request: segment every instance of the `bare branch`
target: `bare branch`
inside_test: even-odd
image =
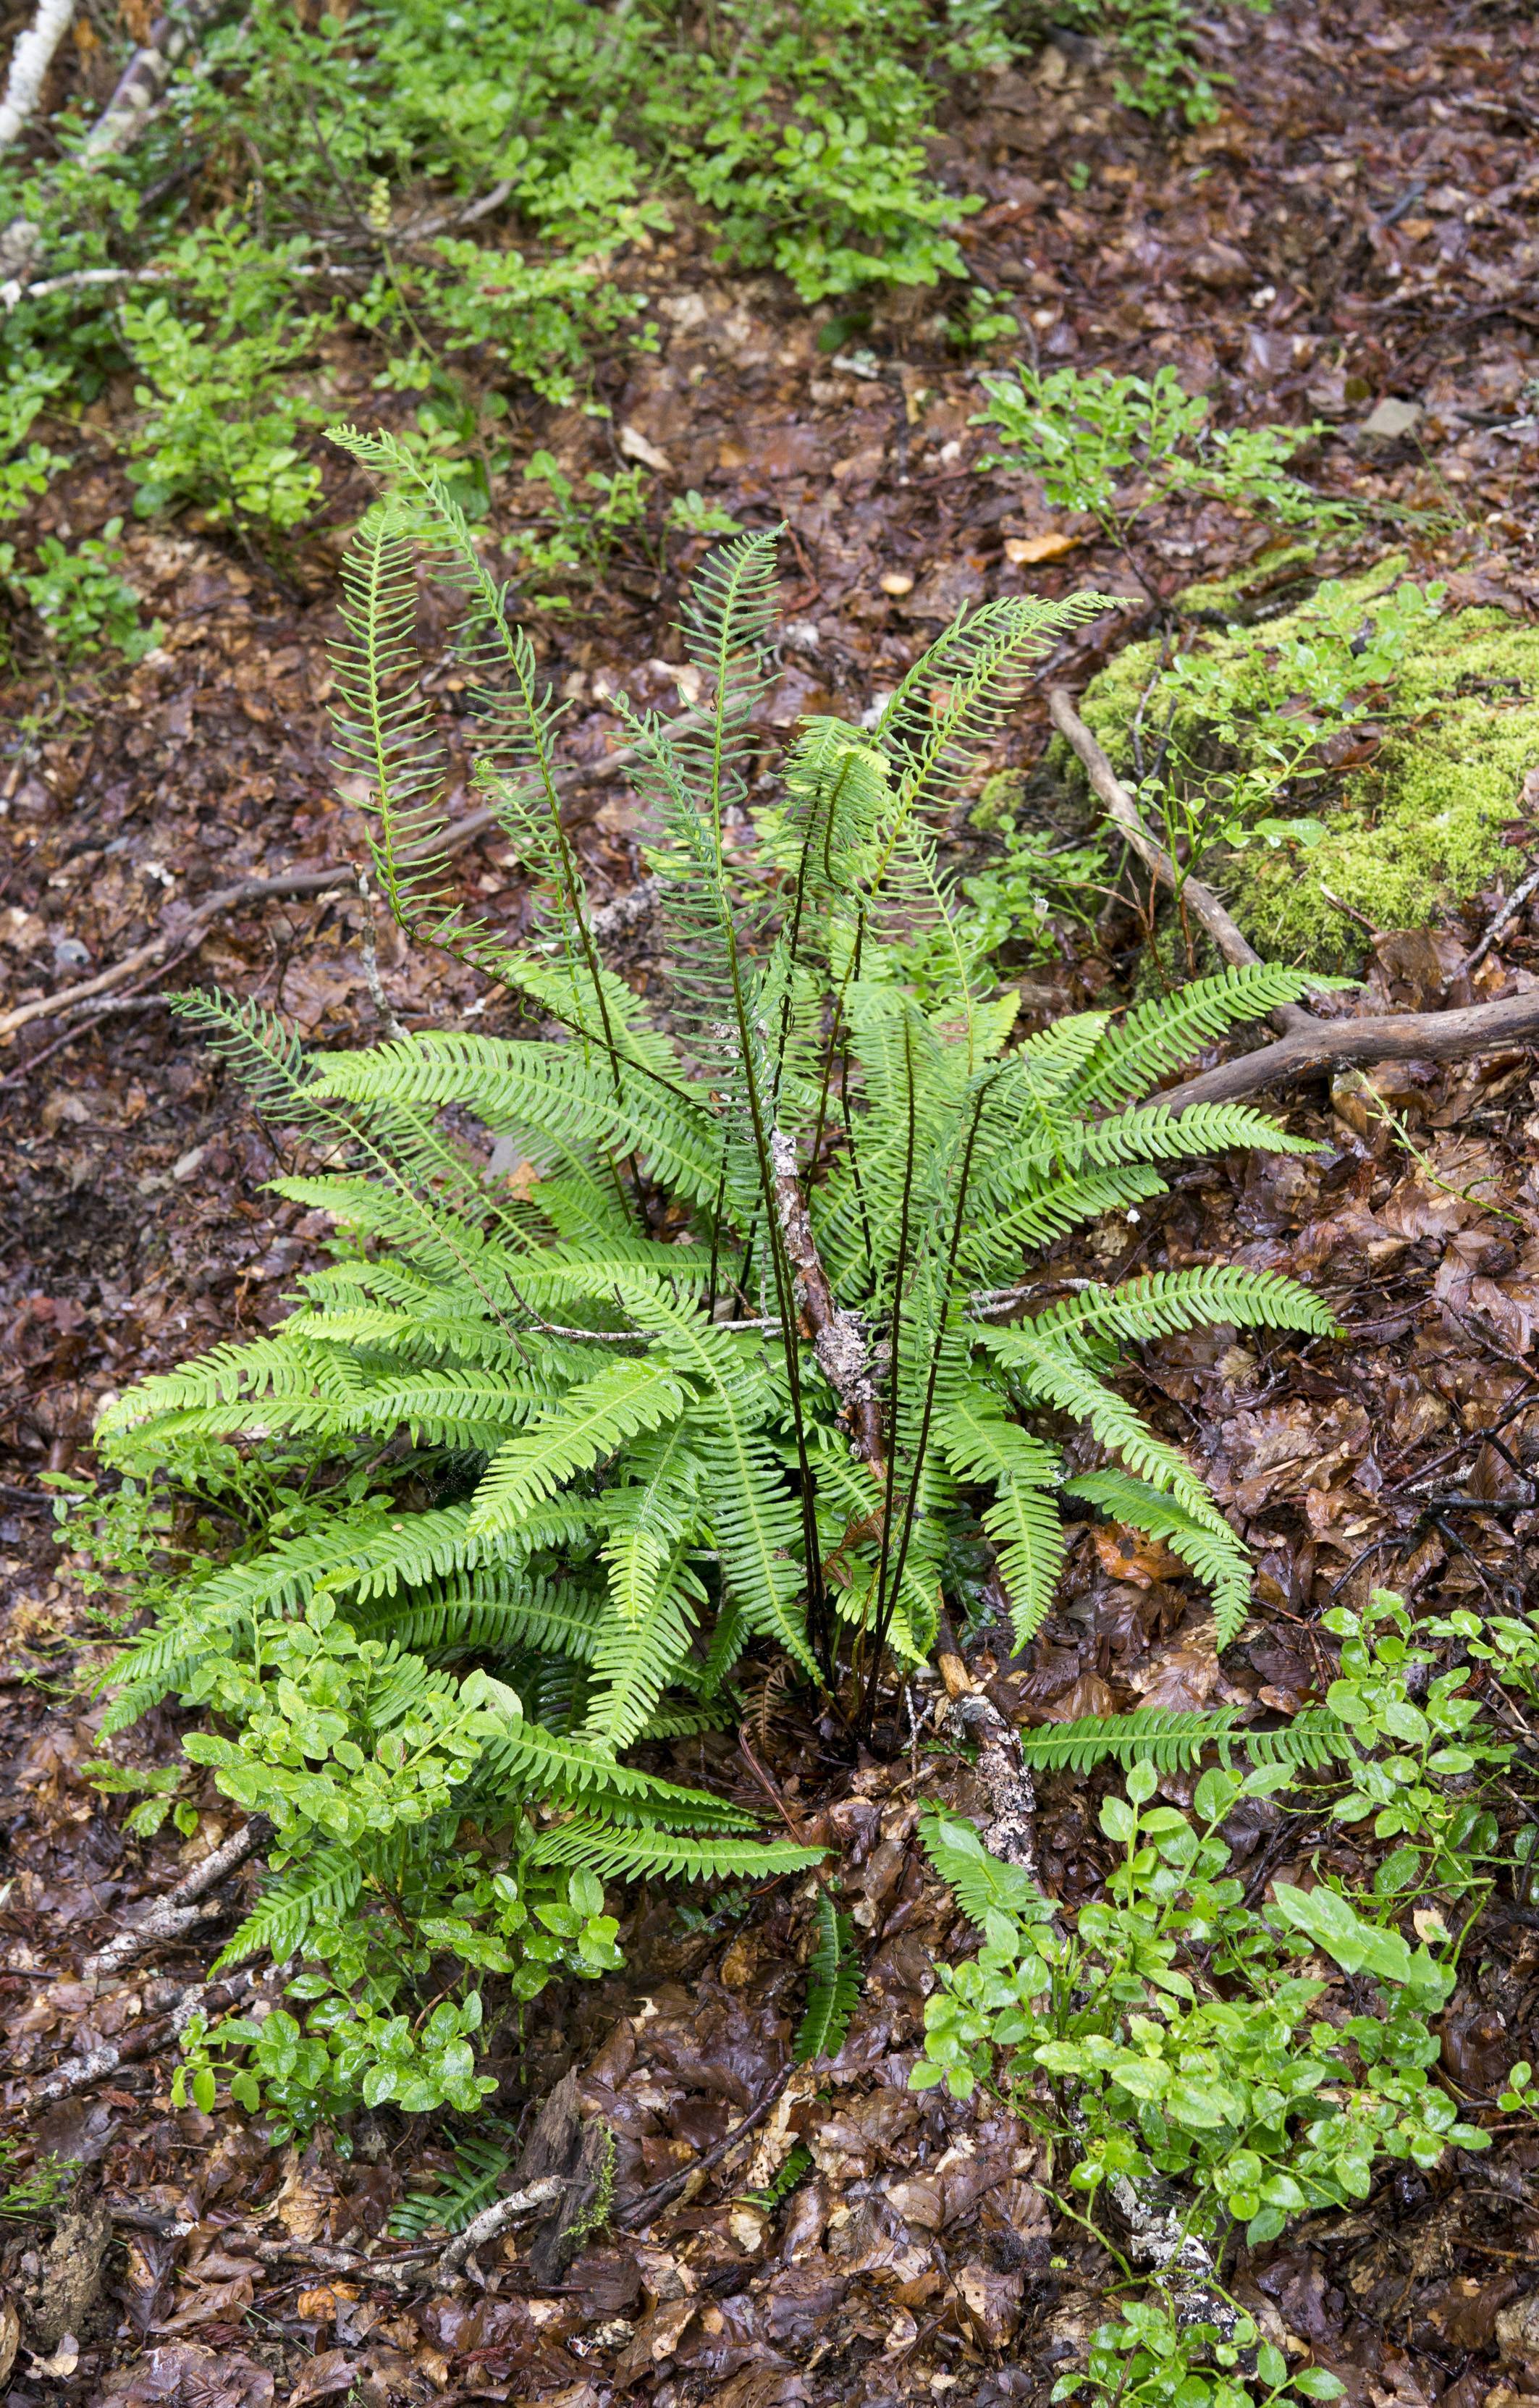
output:
[[[54,1017],[129,982],[139,972],[154,967],[169,951],[193,949],[215,920],[242,906],[301,896],[317,896],[356,883],[357,869],[349,864],[310,871],[292,871],[269,879],[245,878],[204,899],[179,924],[164,930],[92,979],[0,1013],[0,1043],[36,1019]],[[420,853],[435,857],[459,851],[498,824],[496,811],[483,807],[450,824],[439,836],[402,853],[407,861]],[[563,787],[587,782],[604,782],[622,775],[635,756],[627,747],[596,763],[573,766],[557,772],[557,783]],[[629,909],[620,916],[622,924],[641,916],[641,910]],[[648,882],[648,903],[655,896],[655,884]],[[630,908],[631,896],[620,900]]]
[[[175,14],[166,14],[152,26],[149,39],[135,54],[118,83],[108,106],[81,145],[80,158],[92,163],[129,148],[165,93],[175,68],[202,34],[210,27],[230,5],[230,0],[184,0]]]
[[[177,1940],[219,1910],[207,1902],[211,1892],[265,1844],[271,1828],[260,1815],[249,1822],[203,1859],[163,1899],[154,1901],[143,1915],[83,1962],[82,1978],[90,1980],[114,1973],[154,1944]]]
[[[1389,1060],[1460,1060],[1539,1040],[1539,990],[1438,1013],[1376,1015],[1325,1022],[1299,1005],[1285,1005],[1271,1016],[1283,1032],[1278,1040],[1160,1093],[1159,1104],[1176,1112],[1195,1104],[1229,1102],[1337,1067]],[[1109,816],[1150,870],[1173,892],[1178,882],[1169,856],[1146,829],[1136,806],[1062,686],[1048,694],[1050,716],[1082,763]],[[1189,907],[1233,967],[1255,965],[1261,959],[1211,890],[1190,877],[1181,888]]]
[[[1048,694],[1049,715],[1084,767],[1093,789],[1130,846],[1159,882],[1173,893],[1178,893],[1231,967],[1255,967],[1261,959],[1215,893],[1195,877],[1180,877],[1171,857],[1147,830],[1133,796],[1117,777],[1108,757],[1078,714],[1066,689],[1056,685]],[[1275,1023],[1286,1028],[1313,1025],[1313,1016],[1299,1005],[1285,1005],[1273,1015]]]
[[[18,38],[12,56],[5,94],[0,103],[0,150],[10,146],[36,110],[53,57],[74,16],[74,0],[40,0],[33,23]]]
[[[1158,1094],[1159,1104],[1178,1112],[1194,1104],[1229,1102],[1334,1068],[1395,1060],[1460,1061],[1539,1042],[1539,989],[1486,1003],[1440,1012],[1373,1015],[1332,1023],[1313,1020],[1269,1044]]]
[[[838,1304],[819,1256],[798,1175],[794,1142],[777,1129],[772,1129],[769,1142],[777,1212],[788,1256],[795,1276],[797,1300],[805,1317],[818,1364],[841,1399],[851,1432],[853,1451],[880,1478],[886,1478],[886,1447],[881,1411],[871,1366],[867,1340],[859,1319]]]
[[[527,2188],[508,2194],[482,2211],[446,2246],[434,2270],[435,2280],[447,2285],[462,2278],[471,2254],[497,2238],[515,2223],[562,2199],[567,2186],[563,2178],[550,2174],[529,2185]]]

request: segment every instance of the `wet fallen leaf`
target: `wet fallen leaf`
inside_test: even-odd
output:
[[[66,2332],[62,2337],[56,2348],[46,2357],[33,2357],[28,2371],[29,2376],[41,2380],[62,2380],[73,2374],[79,2363],[79,2345],[74,2334]]]
[[[1059,530],[1048,530],[1033,536],[1005,538],[1003,547],[1006,559],[1016,566],[1033,565],[1062,558],[1082,548],[1085,538]]]

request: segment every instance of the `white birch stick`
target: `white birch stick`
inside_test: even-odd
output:
[[[4,99],[0,101],[0,150],[9,147],[36,110],[51,63],[74,14],[74,0],[40,0],[33,23],[19,36],[12,55]]]

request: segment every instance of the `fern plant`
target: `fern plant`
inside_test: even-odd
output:
[[[442,1032],[310,1057],[259,1007],[195,996],[182,1007],[300,1151],[277,1192],[332,1218],[336,1240],[278,1327],[140,1383],[102,1417],[106,1457],[142,1484],[223,1449],[307,1448],[317,1474],[278,1537],[196,1570],[116,1663],[118,1727],[168,1694],[211,1710],[217,1727],[189,1742],[230,1797],[271,1813],[288,1866],[235,1946],[329,1950],[346,1967],[360,1900],[387,1898],[462,1961],[528,1980],[538,1914],[591,1923],[562,1880],[774,1875],[810,1860],[709,1795],[626,1764],[628,1752],[733,1719],[733,1669],[750,1643],[784,1656],[868,1727],[884,1665],[918,1665],[934,1645],[952,1541],[982,1531],[1026,1643],[1053,1603],[1067,1497],[1160,1536],[1211,1590],[1226,1641],[1247,1611],[1246,1554],[1190,1463],[1143,1421],[1115,1382],[1130,1346],[1210,1321],[1329,1332],[1325,1307],[1273,1273],[1204,1267],[1036,1301],[1031,1259],[1067,1230],[1160,1194],[1165,1165],[1222,1148],[1302,1146],[1248,1107],[1200,1107],[1176,1118],[1150,1095],[1202,1046],[1303,992],[1289,968],[1233,971],[1128,1013],[1082,1012],[1014,1044],[1015,996],[993,992],[955,926],[937,840],[971,759],[990,743],[1048,642],[1102,603],[999,600],[955,623],[914,666],[872,729],[819,717],[800,730],[773,808],[746,811],[758,757],[751,718],[773,673],[774,529],[724,545],[703,571],[683,634],[705,699],[687,727],[627,711],[669,969],[662,1002],[644,1002],[605,965],[554,775],[559,713],[449,488],[391,437],[339,435],[383,485],[347,567],[340,748],[371,798],[378,880],[402,926],[475,968],[558,1032],[542,1038]],[[419,570],[443,580],[463,606],[458,654],[480,717],[477,780],[537,890],[535,935],[517,949],[464,910],[442,853],[447,779],[415,652]],[[434,1903],[449,1836],[470,1817],[481,1853]],[[1077,1426],[1104,1465],[1067,1480],[1061,1436]],[[919,941],[927,966],[922,1004],[904,980]],[[580,1928],[545,1936],[578,1959]]]

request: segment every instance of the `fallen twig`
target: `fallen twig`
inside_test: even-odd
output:
[[[216,919],[244,905],[321,895],[357,883],[356,867],[343,864],[314,870],[285,872],[272,878],[245,878],[203,899],[178,925],[164,931],[88,981],[16,1007],[0,1016],[0,1042],[38,1018],[53,1018],[117,987],[152,967],[174,946],[191,953]],[[494,809],[481,808],[452,823],[437,837],[402,852],[403,862],[455,853],[500,824]],[[555,773],[558,786],[606,781],[622,774],[635,757],[627,747],[595,763],[571,766]],[[640,910],[629,896],[611,907],[621,926],[640,916]],[[655,882],[648,882],[648,902],[655,894]]]
[[[857,1317],[838,1304],[819,1254],[798,1175],[794,1142],[777,1128],[771,1131],[769,1143],[777,1217],[796,1284],[797,1299],[805,1315],[819,1365],[842,1399],[856,1455],[881,1477],[885,1475],[885,1445],[881,1411],[872,1372],[867,1338]]]
[[[78,157],[92,163],[129,148],[165,93],[176,66],[203,32],[207,31],[230,5],[230,0],[182,0],[179,8],[158,21],[123,72],[107,108],[82,143]]]
[[[13,2107],[34,2108],[78,2094],[107,2075],[157,2055],[181,2035],[195,2014],[223,2011],[252,1986],[254,1976],[247,1970],[210,1982],[191,1984],[175,1996],[168,2018],[160,2017],[119,2044],[109,2042],[65,2062],[36,2083],[16,2086],[7,2103]]]
[[[52,59],[74,16],[74,0],[40,0],[35,19],[19,36],[13,51],[4,98],[0,102],[0,150],[7,148],[36,112]]]
[[[517,2222],[542,2208],[553,2204],[563,2196],[567,2186],[563,2177],[552,2175],[532,2182],[527,2187],[503,2197],[479,2213],[442,2251],[433,2271],[435,2281],[448,2285],[463,2277],[468,2260],[476,2251],[496,2239]]]
[[[1232,967],[1255,966],[1261,960],[1213,890],[1193,876],[1181,877],[1169,853],[1148,831],[1133,795],[1118,778],[1106,754],[1078,714],[1066,689],[1055,685],[1048,694],[1048,709],[1054,724],[1078,757],[1099,799],[1129,845],[1161,884],[1181,898]],[[1314,1024],[1313,1016],[1299,1005],[1286,1005],[1272,1016],[1283,1027]]]
[[[1539,866],[1535,866],[1521,882],[1493,919],[1482,938],[1460,966],[1460,974],[1467,975],[1478,966],[1532,896],[1539,889]]]
[[[1459,1060],[1539,1042],[1539,992],[1538,988],[1487,1003],[1441,1012],[1373,1015],[1332,1024],[1312,1020],[1255,1052],[1233,1059],[1158,1096],[1159,1104],[1176,1112],[1194,1104],[1233,1101],[1333,1067],[1392,1061]]]
[[[641,2229],[691,2181],[720,2166],[766,2118],[798,2070],[793,2062],[786,2067],[748,2114],[721,2139],[689,2166],[657,2183],[615,2210],[608,2221],[620,2229]]]
[[[165,1897],[153,1902],[138,1921],[115,1935],[104,1947],[86,1959],[81,1969],[82,1979],[96,1979],[116,1972],[151,1945],[178,1939],[188,1930],[220,1910],[208,1901],[210,1893],[264,1845],[271,1827],[258,1815],[200,1861]]]
[[[1539,989],[1489,1002],[1435,1013],[1382,1014],[1327,1023],[1299,1005],[1283,1006],[1272,1018],[1283,1030],[1277,1040],[1159,1094],[1159,1103],[1176,1112],[1198,1103],[1229,1102],[1332,1067],[1392,1060],[1460,1060],[1539,1040]],[[1080,759],[1109,815],[1160,882],[1175,890],[1178,877],[1169,856],[1146,829],[1137,808],[1062,688],[1054,688],[1047,698],[1053,721]],[[1189,877],[1182,887],[1188,905],[1233,967],[1254,965],[1261,959],[1212,891]]]

